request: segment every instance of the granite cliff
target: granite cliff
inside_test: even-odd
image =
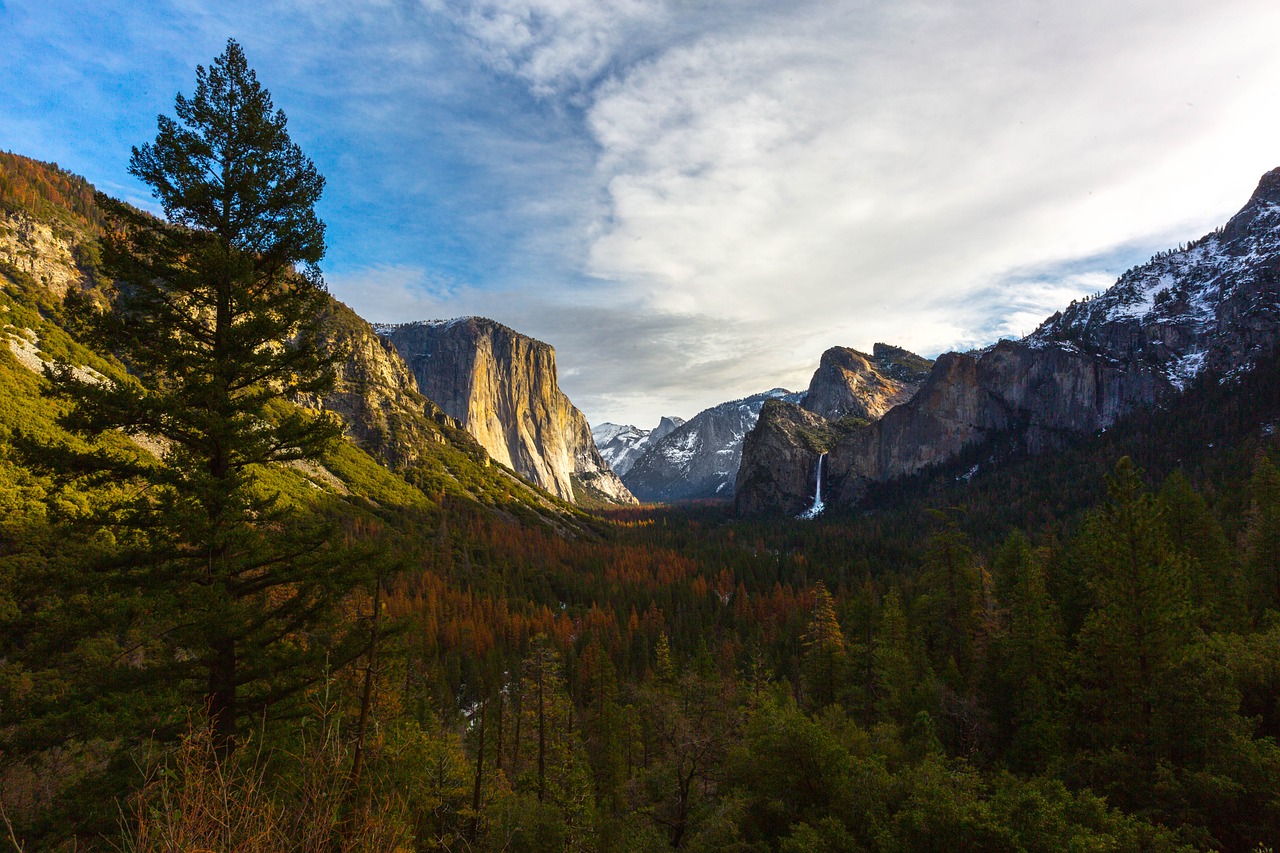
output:
[[[878,419],[893,407],[910,399],[929,372],[932,362],[906,350],[877,342],[870,355],[845,347],[832,347],[822,354],[819,367],[813,375],[802,405],[808,411],[830,420],[852,417],[870,421]]]
[[[390,343],[380,337],[369,324],[344,305],[334,300],[324,320],[326,346],[344,352],[344,358],[337,366],[334,388],[322,397],[301,400],[305,405],[337,413],[345,423],[347,437],[392,469],[401,469],[419,462],[431,444],[453,444],[488,465],[487,457],[473,438],[462,429],[462,425],[421,393],[414,375]]]
[[[423,394],[460,423],[495,460],[565,500],[631,503],[636,500],[599,455],[586,419],[559,388],[554,348],[493,321],[475,316],[448,321],[376,326],[378,333],[391,344],[409,366]]]
[[[901,348],[877,342],[871,354],[844,347],[833,347],[824,352],[807,391],[799,401],[772,401],[763,408],[756,426],[745,439],[734,491],[737,511],[747,515],[781,512],[793,515],[810,506],[815,493],[819,455],[828,453],[843,437],[885,416],[894,408],[911,400],[929,375],[933,362]],[[830,496],[830,464],[823,466],[824,493]]]

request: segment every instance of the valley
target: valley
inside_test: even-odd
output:
[[[170,222],[108,196],[50,162],[0,153],[0,807],[14,850],[584,851],[1268,850],[1280,833],[1280,466],[1280,170],[1266,174],[1245,206],[1219,230],[1132,269],[1100,295],[1065,306],[1025,337],[929,359],[892,344],[826,349],[804,391],[775,388],[646,427],[588,421],[562,390],[554,347],[486,317],[371,324],[328,293],[316,266],[326,246],[312,206],[324,185],[268,108],[260,111],[277,154],[238,171],[243,199],[286,197],[282,210],[244,224],[168,173],[176,150],[198,160],[211,150],[164,131],[131,162],[177,216]],[[198,80],[206,99],[227,85],[261,107],[261,91],[234,43]],[[257,182],[274,168],[292,192],[267,193]]]

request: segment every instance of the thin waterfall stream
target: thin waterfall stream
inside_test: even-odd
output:
[[[798,518],[807,520],[816,518],[824,510],[825,506],[822,497],[822,484],[823,462],[827,454],[824,452],[819,455],[817,460],[816,473],[816,483],[814,501],[810,508],[801,513]]]

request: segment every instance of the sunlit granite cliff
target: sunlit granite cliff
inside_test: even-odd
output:
[[[395,347],[413,372],[421,392],[462,425],[495,460],[568,501],[598,500],[629,504],[636,500],[598,454],[587,420],[559,388],[554,348],[486,318],[469,317],[446,321],[377,326],[378,332]]]

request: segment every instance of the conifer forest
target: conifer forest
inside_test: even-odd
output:
[[[0,153],[0,850],[16,851],[775,851],[1018,851],[1272,851],[1280,841],[1280,354],[1270,352],[1231,377],[1201,373],[1178,394],[1036,453],[997,431],[946,461],[871,486],[860,502],[828,501],[818,517],[741,516],[725,501],[624,505],[556,497],[498,463],[456,422],[415,391],[387,392],[364,353],[386,354],[363,321],[328,293],[321,270],[328,235],[315,209],[326,184],[234,40],[122,161],[152,192],[160,216],[112,198],[51,163]]]

